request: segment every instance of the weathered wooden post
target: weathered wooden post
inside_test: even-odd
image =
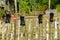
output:
[[[7,35],[6,33],[7,39],[5,40],[9,40],[9,31],[10,23],[8,23],[6,24],[7,28]]]
[[[40,40],[43,40],[43,27],[42,20],[43,22],[42,17],[43,17],[42,14],[39,14],[38,18],[39,26],[39,30]]]
[[[16,24],[17,22],[16,21],[18,20],[14,20],[14,40],[16,40]]]
[[[28,27],[29,25],[28,30],[28,40],[32,40],[30,39],[31,37],[30,31],[31,29],[31,23],[32,19],[29,20],[31,21],[27,20],[29,21],[29,23]]]
[[[17,18],[17,0],[14,0],[15,6],[15,15],[16,19],[14,21],[14,40],[16,40],[16,30]]]
[[[20,25],[21,31],[20,29],[21,34],[20,32],[21,36],[22,39],[21,40],[25,39],[25,33],[26,29],[25,25],[25,21],[24,18],[25,20],[24,16],[20,16]]]
[[[4,22],[2,25],[2,40],[4,40],[5,37],[4,37],[6,30],[5,26],[4,28]]]
[[[54,39],[55,40],[57,40],[57,18],[56,18],[55,22],[54,26],[55,24],[54,28],[55,27]]]
[[[20,19],[18,19],[18,40],[20,40]]]
[[[50,26],[49,24],[50,32],[50,37],[49,35],[50,39],[51,40],[53,40],[52,36],[53,38],[53,31],[54,19],[53,20],[54,16],[54,13],[50,13]]]
[[[12,28],[11,32],[11,36],[10,40],[12,40],[14,37],[14,23],[12,23],[12,27],[11,30]]]
[[[6,11],[6,20],[5,20],[7,31],[6,38],[7,36],[6,40],[9,40],[9,37],[8,39],[9,35],[9,30],[10,24],[11,16],[9,12],[10,11]]]
[[[49,40],[49,32],[48,34],[49,26],[49,22],[47,18],[46,30],[46,34],[47,32],[46,36],[46,40]]]
[[[36,40],[38,40],[38,27],[39,27],[38,23],[38,19],[36,19],[36,35],[35,33],[36,37],[35,35]]]

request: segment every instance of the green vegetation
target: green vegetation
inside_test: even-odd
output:
[[[49,2],[49,0],[39,0],[37,1],[37,0],[18,0],[19,3],[19,8],[21,10],[23,9],[24,11],[26,11],[28,14],[29,12],[32,9],[33,12],[35,9],[36,11],[44,11],[45,8],[44,8],[44,5],[47,5],[48,6],[48,2]],[[59,4],[59,0],[51,0],[51,7],[53,6],[58,9],[57,10],[59,11],[59,7],[58,4]],[[56,6],[57,5],[57,7]],[[58,7],[58,8],[57,8]]]
[[[49,3],[48,5],[49,2],[49,0],[22,0],[17,0],[18,4],[17,10],[19,11],[16,11],[21,13],[19,14],[24,13],[29,14],[34,11],[40,11],[42,14],[46,8],[48,8]],[[51,0],[50,1],[51,1],[51,8],[53,5],[55,9],[56,8],[59,13],[60,11],[60,0]],[[12,0],[8,0],[10,1],[6,0],[5,4],[6,3],[7,6],[9,3],[11,8],[9,9],[14,9],[14,11],[15,11],[14,7],[15,9],[14,5],[15,5],[13,0],[11,1]],[[33,14],[34,14],[34,13],[33,12]]]
[[[60,4],[58,4],[56,8],[58,13],[59,11],[60,13]]]
[[[0,20],[2,16],[5,15],[5,10],[1,9],[3,10],[0,10]]]

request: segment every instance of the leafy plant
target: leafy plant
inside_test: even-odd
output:
[[[0,19],[4,14],[5,16],[5,10],[1,9],[3,10],[0,10]]]
[[[59,11],[60,13],[60,4],[58,4],[56,8],[58,13]]]

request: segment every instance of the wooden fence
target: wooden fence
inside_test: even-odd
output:
[[[17,20],[16,24],[11,22],[11,24],[4,24],[6,23],[0,24],[0,40],[60,40],[60,18],[59,14],[57,15],[55,15],[54,18],[54,22],[51,23],[49,20],[49,15],[43,15],[43,23],[39,24],[38,21],[38,20],[37,16],[25,16],[25,23],[26,25],[25,26],[21,26],[20,24],[20,20]]]

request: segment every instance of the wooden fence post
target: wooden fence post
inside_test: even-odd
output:
[[[49,28],[48,30],[49,26],[49,22],[47,18],[46,30],[46,34],[47,32],[46,36],[46,40],[49,40],[49,36],[48,32]]]

